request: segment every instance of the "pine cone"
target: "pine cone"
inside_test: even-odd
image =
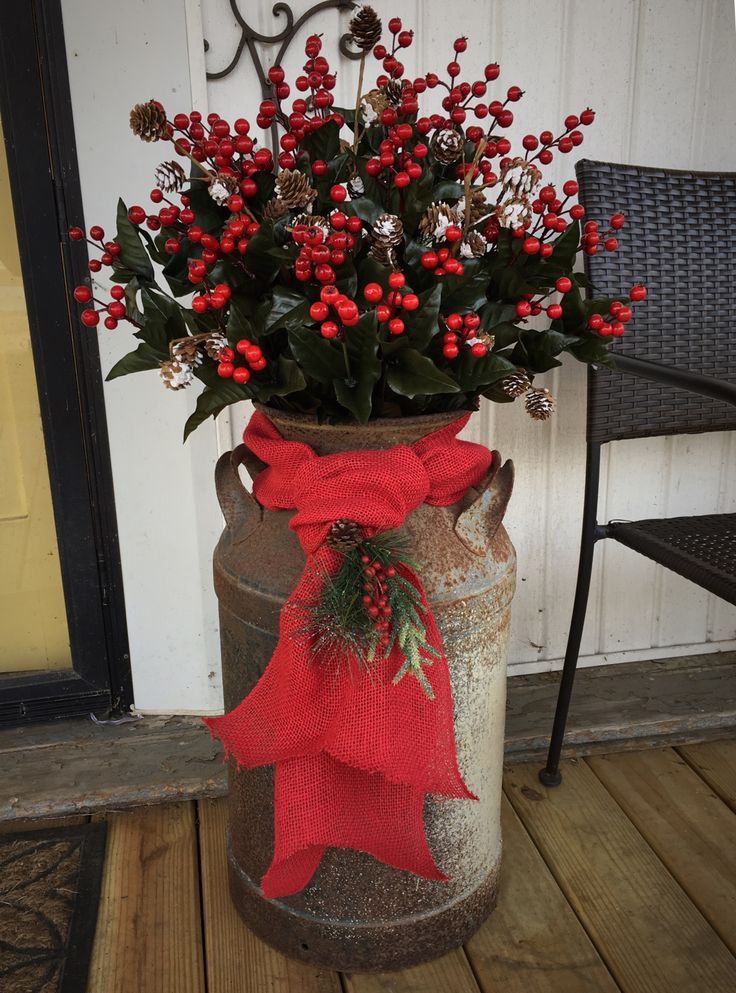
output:
[[[387,213],[383,213],[374,222],[372,231],[374,243],[379,242],[383,242],[390,246],[395,246],[403,241],[403,224],[401,220],[398,216]]]
[[[299,225],[304,225],[308,227],[315,227],[321,229],[326,239],[329,234],[330,227],[325,217],[317,214],[301,213],[294,218],[290,226],[291,229]]]
[[[395,109],[401,106],[403,102],[403,97],[404,85],[401,81],[389,79],[387,83],[380,90],[386,101],[388,106]]]
[[[549,419],[555,410],[555,400],[550,391],[545,388],[532,388],[526,393],[525,406],[526,410],[530,417],[536,420],[543,421]]]
[[[374,242],[371,247],[369,253],[379,264],[389,267],[395,270],[399,269],[398,260],[394,247],[384,242]]]
[[[418,227],[419,232],[424,238],[442,240],[448,225],[456,225],[460,224],[460,218],[456,210],[445,203],[441,201],[430,205],[420,219]]]
[[[329,547],[339,552],[346,553],[351,551],[362,543],[363,537],[361,527],[355,522],[345,518],[336,520],[331,526],[326,541]]]
[[[210,359],[218,360],[222,349],[229,344],[226,338],[220,331],[213,331],[205,338],[203,343],[205,351]]]
[[[512,373],[502,379],[500,384],[501,388],[506,395],[514,399],[519,397],[526,393],[531,387],[531,382],[525,370],[519,369],[514,373]]]
[[[477,258],[481,257],[486,253],[487,243],[485,239],[477,232],[471,230],[467,234],[460,247],[460,256],[463,258]]]
[[[159,164],[154,171],[156,186],[164,192],[168,193],[180,191],[188,180],[185,171],[179,163],[175,161],[166,161]]]
[[[280,198],[271,198],[264,206],[262,210],[262,218],[277,221],[288,213],[289,209],[285,203]]]
[[[436,160],[445,165],[450,164],[456,161],[461,157],[463,149],[463,139],[459,132],[451,128],[444,129],[435,131],[430,144],[430,148]]]
[[[209,184],[208,191],[211,198],[220,206],[225,206],[230,196],[238,192],[239,188],[238,182],[236,178],[227,174],[219,173],[213,176]]]
[[[476,189],[471,192],[469,213],[469,224],[473,226],[489,213],[489,206],[483,191],[479,189]]]
[[[355,45],[363,52],[368,52],[377,44],[381,37],[382,31],[382,23],[374,9],[369,6],[362,6],[349,22],[349,33]]]
[[[168,389],[175,390],[180,390],[190,385],[193,380],[193,374],[192,367],[185,362],[175,359],[176,360],[165,361],[161,363],[159,373],[164,384]]]
[[[168,128],[166,113],[160,102],[151,100],[145,103],[136,104],[130,112],[130,127],[134,134],[145,142],[157,142],[166,136]]]
[[[304,208],[316,198],[318,192],[311,188],[308,178],[304,174],[294,170],[284,169],[277,176],[275,187],[276,196],[290,209],[299,208]]]
[[[202,342],[194,337],[188,337],[170,342],[169,348],[172,362],[178,362],[183,365],[185,364],[194,368],[198,367],[202,362],[201,346]]]
[[[372,89],[361,98],[361,115],[365,125],[369,126],[377,121],[381,113],[389,107],[389,103],[384,93],[378,89]]]

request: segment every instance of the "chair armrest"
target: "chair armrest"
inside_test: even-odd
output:
[[[736,384],[688,370],[614,353],[613,356],[615,367],[618,371],[634,375],[704,396],[736,406]]]

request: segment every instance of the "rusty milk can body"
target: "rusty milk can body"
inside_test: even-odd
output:
[[[480,801],[426,799],[425,832],[437,864],[451,877],[450,882],[429,881],[385,865],[365,853],[330,848],[308,886],[295,896],[268,901],[260,895],[259,880],[271,862],[273,847],[273,767],[247,770],[230,765],[229,873],[232,898],[245,921],[256,934],[288,955],[330,968],[352,971],[396,969],[438,956],[463,943],[495,906],[501,853],[500,813],[506,677],[506,647],[515,576],[515,551],[500,521],[511,490],[512,466],[500,467],[484,491],[471,490],[460,505],[444,508],[421,505],[406,521],[415,560],[444,641],[452,683],[458,758],[465,781]],[[275,649],[280,608],[295,586],[304,566],[304,553],[288,524],[292,513],[263,511],[241,485],[236,465],[245,460],[251,472],[259,470],[242,447],[218,464],[218,494],[228,524],[215,551],[214,570],[220,613],[225,707],[232,710],[255,685]],[[263,409],[286,439],[306,442],[322,455],[354,449],[380,449],[410,443],[451,421],[457,414],[379,421],[367,425],[319,425],[314,419]]]

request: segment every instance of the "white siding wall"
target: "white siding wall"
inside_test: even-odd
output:
[[[552,126],[590,103],[599,113],[580,152],[586,156],[650,165],[734,170],[736,107],[732,83],[736,51],[733,4],[728,0],[494,0],[466,0],[452,5],[440,0],[373,0],[383,17],[397,14],[416,31],[416,44],[404,54],[408,75],[446,64],[454,36],[465,33],[471,42],[462,63],[480,76],[487,60],[500,61],[503,86],[518,82],[528,93],[517,109],[518,133]],[[236,440],[244,425],[244,409],[199,430],[182,453],[179,429],[190,398],[164,394],[153,375],[109,384],[107,392],[137,704],[143,710],[211,712],[220,702],[215,606],[209,584],[210,554],[219,525],[210,479],[216,452]],[[63,0],[87,223],[111,219],[117,191],[130,203],[143,197],[157,155],[156,147],[144,147],[126,132],[126,115],[133,102],[156,95],[173,111],[211,107],[226,117],[253,116],[260,96],[255,73],[245,57],[229,78],[206,83],[202,38],[209,40],[208,67],[218,70],[228,63],[237,45],[237,24],[225,0],[132,0],[123,7],[109,0]],[[545,379],[560,401],[558,415],[547,425],[535,425],[516,407],[484,407],[471,433],[515,460],[519,482],[506,520],[520,556],[510,661],[515,673],[556,667],[564,651],[576,567],[584,465],[585,369],[571,362]],[[583,652],[587,664],[720,650],[736,647],[736,610],[612,543],[599,549]],[[736,509],[736,444],[731,434],[629,442],[609,447],[603,466],[600,516],[607,519]],[[326,35],[328,55],[337,63],[335,41],[347,24],[347,15],[328,10],[308,27]],[[239,7],[257,29],[269,35],[284,26],[271,12],[271,2],[241,2]],[[355,63],[339,64],[338,103],[354,102]],[[120,334],[102,338],[105,368],[127,347]],[[285,61],[290,76],[301,63],[299,40]],[[572,174],[573,157],[562,161],[552,177],[561,180]],[[308,0],[293,0],[297,16],[309,6]]]

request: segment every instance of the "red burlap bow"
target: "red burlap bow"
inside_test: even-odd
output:
[[[344,517],[361,525],[366,536],[401,526],[408,513],[424,502],[442,507],[455,502],[487,473],[492,455],[485,447],[456,439],[469,414],[410,445],[375,451],[356,451],[320,457],[306,444],[286,441],[264,415],[255,412],[244,434],[245,443],[267,466],[254,482],[254,495],[268,510],[297,509],[290,523],[308,556],[300,581],[281,613],[279,642],[264,675],[244,701],[229,714],[205,721],[238,763],[248,768],[275,763],[275,846],[273,862],[261,881],[264,897],[293,895],[308,884],[328,846],[365,851],[390,865],[430,879],[447,880],[433,859],[423,830],[424,794],[475,800],[462,779],[456,757],[451,688],[445,654],[425,669],[435,697],[430,701],[415,678],[407,674],[394,686],[393,679],[404,660],[397,645],[387,657],[378,657],[366,674],[356,675],[355,666],[325,666],[313,657],[309,627],[311,607],[319,597],[326,576],[337,572],[341,557],[324,543],[333,521]],[[441,639],[430,610],[424,617],[428,643],[441,651]],[[419,579],[410,568],[401,565],[402,573],[414,583],[427,607]]]

